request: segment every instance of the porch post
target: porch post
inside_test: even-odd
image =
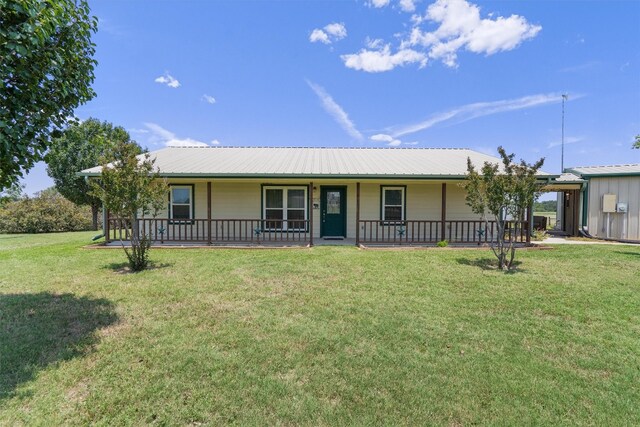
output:
[[[441,211],[441,241],[444,241],[446,237],[446,183],[442,183],[441,202],[442,202]]]
[[[108,211],[103,204],[102,212],[103,222],[103,230],[105,238],[105,243],[109,243],[110,242],[110,238],[109,233],[110,235],[109,220],[109,213]]]
[[[356,246],[359,246],[360,242],[360,182],[357,182],[356,185],[356,243],[355,241]]]
[[[313,182],[310,182],[309,185],[308,195],[309,221],[309,245],[313,247],[313,210],[314,212],[313,205]]]
[[[531,236],[533,232],[533,201],[531,201],[529,205],[527,207],[527,211],[526,215],[527,219],[527,228],[526,243],[529,244],[531,243]]]
[[[211,192],[211,181],[208,181],[207,184],[207,233],[208,245],[212,244],[211,231],[211,221],[212,217],[211,212],[212,197]]]

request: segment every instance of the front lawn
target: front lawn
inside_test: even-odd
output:
[[[29,236],[0,236],[0,425],[29,424],[51,425],[100,423],[106,425],[143,424],[306,424],[310,425],[383,424],[554,424],[639,425],[640,417],[640,246],[562,245],[553,250],[521,251],[520,271],[510,275],[492,269],[489,251],[448,249],[407,251],[359,250],[348,246],[284,250],[173,249],[151,251],[155,268],[139,274],[122,274],[123,251],[83,249],[95,232]]]

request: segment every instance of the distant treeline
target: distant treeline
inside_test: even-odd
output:
[[[557,201],[555,200],[551,200],[549,201],[542,201],[534,202],[533,208],[534,212],[555,212],[557,207]]]

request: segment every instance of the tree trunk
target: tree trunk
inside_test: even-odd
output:
[[[94,231],[98,230],[98,220],[99,206],[97,205],[91,205],[92,215],[92,227]]]

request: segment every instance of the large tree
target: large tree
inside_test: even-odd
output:
[[[94,58],[95,46],[90,40],[97,27],[97,18],[90,16],[90,10],[86,0],[0,0],[0,190],[11,185],[37,162],[41,160],[48,147],[51,133],[63,126],[77,106],[93,98],[95,94],[90,86],[94,79]]]
[[[478,172],[469,158],[467,162],[467,180],[464,185],[467,191],[466,201],[474,213],[479,214],[487,222],[490,216],[495,221],[497,230],[496,235],[490,237],[491,248],[498,260],[499,268],[503,270],[511,270],[514,266],[516,247],[514,238],[507,239],[507,226],[511,220],[520,221],[524,219],[526,210],[540,195],[541,185],[537,179],[537,174],[544,162],[544,157],[531,165],[522,160],[518,163],[514,163],[514,154],[508,154],[501,146],[497,148],[502,161],[502,165],[486,162]],[[485,226],[487,232],[489,227]]]
[[[52,140],[50,149],[45,158],[48,165],[47,172],[52,177],[59,192],[66,198],[79,205],[91,205],[94,231],[98,227],[98,214],[101,203],[101,199],[89,193],[91,189],[87,181],[82,177],[77,177],[77,172],[98,165],[107,154],[114,148],[116,141],[125,142],[131,142],[128,132],[123,127],[115,127],[109,122],[101,122],[93,117],[80,123],[73,123]],[[137,154],[142,152],[139,148]]]
[[[128,248],[121,242],[127,256],[130,268],[134,271],[141,271],[147,267],[150,242],[148,236],[141,234],[137,220],[140,215],[156,214],[160,210],[166,206],[168,188],[164,180],[160,179],[154,161],[147,152],[139,156],[139,148],[137,144],[127,141],[118,141],[112,151],[103,159],[101,175],[99,179],[91,181],[93,195],[101,199],[106,209],[114,216],[121,219],[130,231]]]

